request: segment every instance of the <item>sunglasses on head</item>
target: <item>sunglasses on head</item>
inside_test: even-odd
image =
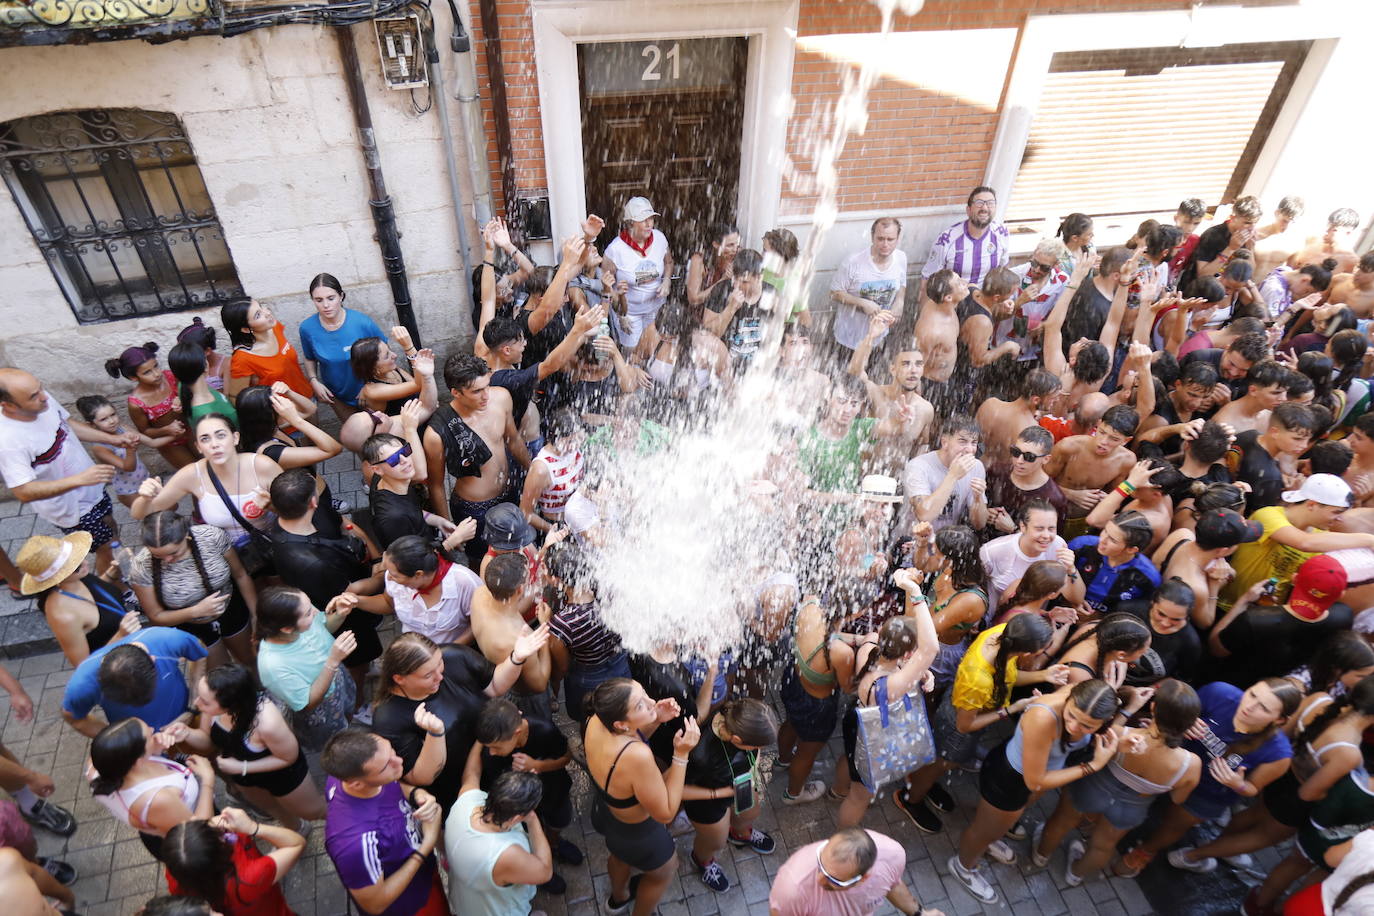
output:
[[[413,451],[411,445],[407,443],[390,456],[382,459],[383,462],[393,468],[397,467],[402,458],[411,456]]]
[[[822,861],[821,854],[824,844],[816,849],[817,867],[822,877],[830,884],[836,888],[842,889],[851,887],[857,884],[863,880],[866,874],[862,872],[848,879],[838,879],[831,875],[826,869]]]
[[[1015,446],[1010,446],[1009,449],[1010,456],[1014,459],[1022,459],[1028,462],[1035,461],[1045,456],[1028,451],[1023,451]]]

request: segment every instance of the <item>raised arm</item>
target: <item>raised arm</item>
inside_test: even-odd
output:
[[[549,286],[542,295],[538,305],[528,316],[527,323],[529,335],[536,334],[543,329],[562,306],[567,284],[571,278],[581,271],[587,247],[585,239],[580,235],[567,238],[562,245],[562,259]]]

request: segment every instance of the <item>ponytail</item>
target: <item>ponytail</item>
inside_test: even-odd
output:
[[[1037,614],[1027,613],[1014,616],[1006,625],[998,639],[998,648],[993,665],[993,686],[991,698],[991,708],[999,708],[1005,705],[1009,688],[1006,675],[1007,664],[1016,655],[1040,651],[1050,644],[1053,637],[1053,626]]]
[[[1314,742],[1339,718],[1352,709],[1362,715],[1374,715],[1374,675],[1363,679],[1342,698],[1332,700],[1321,713],[1298,732],[1293,743],[1297,746],[1303,746]]]

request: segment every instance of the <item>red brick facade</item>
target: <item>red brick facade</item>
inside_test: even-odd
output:
[[[841,211],[956,204],[982,179],[1000,113],[890,79],[879,79],[870,93],[868,126],[862,137],[851,138],[839,163],[840,194],[837,203]],[[497,0],[512,142],[515,186],[521,194],[538,195],[547,190],[529,0]],[[1032,14],[1133,11],[1190,8],[1191,0],[928,0],[916,17],[897,15],[893,28],[898,31],[1020,28]],[[797,170],[810,170],[802,142],[811,115],[833,103],[847,65],[801,49],[795,59],[792,89],[797,107],[789,131],[788,152]],[[871,0],[802,0],[798,26],[799,37],[879,30],[880,16]],[[479,5],[471,0],[472,18],[487,132],[489,164],[498,208],[502,208],[502,167],[498,155]],[[806,212],[811,198],[783,181],[782,214]]]

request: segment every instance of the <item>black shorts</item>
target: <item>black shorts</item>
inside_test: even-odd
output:
[[[574,813],[569,792],[565,791],[560,793],[547,791],[547,787],[536,810],[541,822],[546,829],[559,830],[567,828],[572,822]]]
[[[298,752],[296,760],[286,767],[281,769],[243,775],[233,774],[231,765],[228,772],[223,774],[227,780],[241,786],[263,789],[275,797],[282,797],[291,793],[310,777],[304,753]]]
[[[354,650],[343,660],[343,667],[351,669],[367,665],[381,656],[383,649],[377,630],[382,618],[375,614],[360,611],[355,613],[351,613],[346,617],[341,629],[351,631],[355,636],[357,644]]]
[[[839,703],[837,694],[833,692],[824,699],[819,699],[806,692],[795,665],[790,665],[784,673],[780,695],[789,722],[795,730],[800,741],[807,742],[825,742],[831,737],[837,724]]]
[[[1299,797],[1300,784],[1290,769],[1273,782],[1266,786],[1262,792],[1263,803],[1275,820],[1287,827],[1297,829],[1307,822],[1311,814],[1312,803],[1305,801]]]
[[[604,836],[608,852],[635,870],[649,872],[661,867],[673,858],[677,850],[666,825],[649,818],[633,824],[620,821],[610,814],[601,800],[597,799],[593,804],[592,821],[593,827]]]
[[[1012,767],[1007,759],[1006,750],[1009,742],[1003,742],[989,753],[983,763],[979,776],[979,787],[982,798],[993,807],[1006,812],[1019,812],[1026,808],[1033,792],[1026,786],[1023,775]]]
[[[233,637],[244,631],[251,624],[251,616],[246,603],[236,588],[233,588],[223,614],[214,621],[206,623],[194,623],[190,622],[179,624],[175,627],[196,637],[207,648],[213,647],[224,637]]]
[[[686,801],[682,804],[684,813],[693,824],[710,825],[719,823],[722,818],[728,816],[732,807],[732,802],[728,799],[702,799],[704,800]]]

